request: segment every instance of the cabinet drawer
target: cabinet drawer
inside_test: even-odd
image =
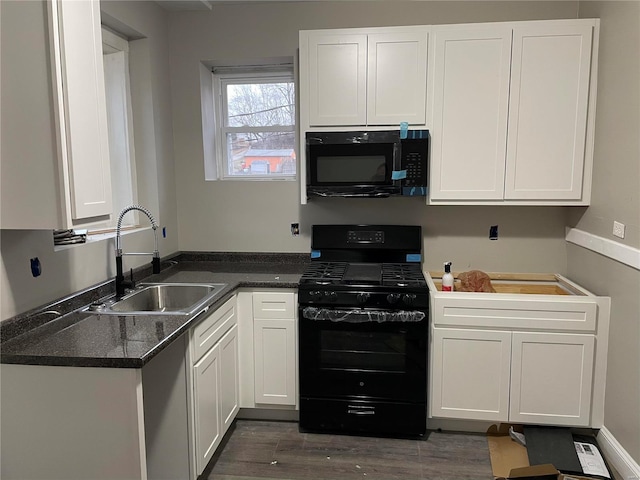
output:
[[[236,297],[234,296],[217,309],[200,323],[193,328],[191,341],[193,345],[192,354],[192,360],[195,362],[221,339],[225,332],[237,323],[236,310]]]
[[[253,310],[254,318],[269,319],[295,319],[295,295],[291,292],[253,292]]]
[[[435,298],[433,316],[435,325],[442,326],[486,327],[497,328],[525,328],[529,330],[555,330],[589,332],[595,332],[596,324],[597,306],[596,302],[573,297],[554,300],[530,299],[513,299],[499,298],[495,295],[489,294],[453,294],[447,298]],[[482,295],[488,295],[481,299]]]

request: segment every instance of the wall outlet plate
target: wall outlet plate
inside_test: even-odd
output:
[[[615,221],[614,220],[613,229],[613,235],[620,238],[624,238],[625,234],[625,225],[619,222]]]

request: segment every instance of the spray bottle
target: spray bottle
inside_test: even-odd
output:
[[[451,268],[452,262],[444,262],[444,274],[442,277],[442,292],[450,292],[454,290],[454,278],[451,272]]]

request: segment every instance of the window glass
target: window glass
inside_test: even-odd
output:
[[[295,87],[291,74],[265,74],[253,73],[249,75],[223,75],[219,77],[222,117],[219,138],[222,148],[223,178],[261,179],[266,178],[296,178],[295,131]]]

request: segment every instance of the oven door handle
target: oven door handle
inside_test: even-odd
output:
[[[309,320],[327,320],[335,322],[348,322],[352,323],[375,322],[418,322],[423,320],[426,315],[424,311],[409,311],[399,310],[395,311],[379,310],[346,309],[334,308],[304,307],[302,310],[302,318]]]
[[[371,406],[348,405],[347,406],[347,412],[348,414],[357,415],[375,415],[375,407]]]

